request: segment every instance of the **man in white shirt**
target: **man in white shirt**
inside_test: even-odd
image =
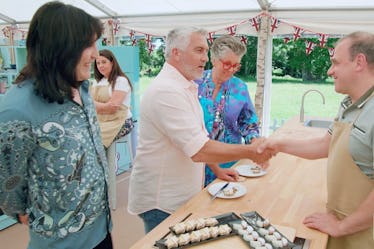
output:
[[[203,113],[198,100],[197,87],[193,80],[201,77],[203,73],[205,64],[208,60],[208,47],[205,30],[194,28],[183,28],[170,31],[167,38],[165,55],[166,62],[160,72],[147,89],[142,98],[140,109],[140,120],[139,141],[135,161],[130,180],[128,209],[130,213],[137,214],[143,219],[146,232],[150,231],[168,216],[203,188],[205,162],[211,163],[212,171],[219,175],[222,180],[236,180],[237,172],[232,169],[220,169],[217,163],[249,158],[259,163],[267,161],[271,156],[270,151],[260,156],[256,151],[261,138],[249,145],[226,144],[209,139],[204,124]]]

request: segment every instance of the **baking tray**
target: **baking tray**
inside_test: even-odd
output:
[[[214,238],[210,238],[202,241],[189,243],[185,245],[174,247],[172,248],[180,249],[202,244],[221,239],[233,236],[233,235],[237,235],[230,225],[229,224],[237,220],[241,220],[240,216],[239,216],[233,212],[229,212],[231,213],[227,213],[220,215],[211,217],[216,218],[218,222],[217,226],[227,224],[231,227],[232,231],[227,235],[220,235]],[[170,236],[179,236],[183,234],[176,235],[171,231],[169,235],[166,237],[159,240],[155,242],[155,246],[159,248],[160,249],[168,249],[168,248],[165,243],[167,238]],[[191,233],[193,231],[191,231],[187,233]]]
[[[264,223],[265,219],[259,214],[255,211],[250,211],[252,212],[248,212],[240,214],[244,221],[246,221],[258,234],[261,237],[265,240],[265,242],[270,244],[274,247],[272,248],[287,249],[297,249],[301,247],[297,245],[292,242],[278,230],[267,220],[268,223],[265,228],[261,223]],[[283,239],[287,241],[287,245],[277,246],[270,240],[269,240],[267,236],[263,235],[260,231],[260,229],[264,229],[262,231],[266,230],[270,226],[274,228],[274,233],[277,232],[281,237]],[[251,248],[250,242],[244,239],[244,235],[240,235],[240,236],[249,246]]]

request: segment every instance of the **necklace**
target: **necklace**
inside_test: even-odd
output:
[[[224,114],[225,104],[229,94],[228,87],[230,82],[225,83],[223,87],[222,93],[220,97],[219,101],[217,101],[211,97],[213,96],[214,87],[214,83],[213,82],[213,87],[210,86],[209,81],[208,83],[211,74],[210,70],[203,79],[203,86],[205,86],[204,92],[199,96],[200,99],[203,95],[207,98],[212,98],[214,115],[212,130],[208,136],[212,139],[221,140],[221,138],[223,138],[225,128],[224,125]]]

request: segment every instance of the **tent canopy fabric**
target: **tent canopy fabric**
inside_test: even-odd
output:
[[[103,20],[106,33],[107,37],[111,38],[125,36],[132,36],[135,32],[140,35],[153,36],[165,37],[168,31],[176,27],[187,26],[195,26],[205,28],[211,34],[253,35],[259,37],[258,47],[259,55],[257,59],[257,78],[256,107],[261,125],[261,134],[266,137],[269,133],[270,115],[270,104],[272,71],[272,37],[279,36],[298,38],[299,33],[304,36],[313,35],[324,39],[326,35],[343,35],[360,30],[374,33],[374,0],[310,0],[306,1],[284,0],[231,0],[227,1],[207,0],[88,0],[61,0],[61,1],[78,7]],[[20,37],[24,39],[30,21],[33,15],[39,7],[49,1],[43,0],[0,0],[0,39],[7,37],[11,41],[15,40]],[[262,25],[257,25],[260,20]]]
[[[106,19],[112,18],[119,20],[121,29],[134,30],[143,33],[159,36],[165,36],[169,30],[175,27],[190,25],[206,28],[209,32],[220,31],[231,25],[237,25],[266,11],[273,17],[290,26],[299,26],[313,33],[338,34],[345,34],[359,30],[374,32],[374,0],[332,0],[328,1],[322,0],[305,1],[283,0],[232,0],[228,1],[206,0],[138,0],[134,1],[126,0],[63,0],[62,2],[76,6],[99,18]],[[34,13],[40,6],[49,1],[43,0],[35,0],[31,1],[25,0],[0,0],[0,26],[15,25],[26,28]],[[290,34],[293,30],[284,25],[272,33],[275,35]],[[237,32],[249,35],[258,35],[255,29],[240,27]]]

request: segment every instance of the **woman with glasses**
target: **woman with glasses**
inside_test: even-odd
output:
[[[258,119],[248,91],[246,83],[233,75],[241,68],[240,62],[242,57],[246,52],[246,46],[242,44],[238,38],[228,35],[224,35],[214,40],[210,50],[213,69],[205,71],[202,78],[195,81],[198,85],[198,95],[200,103],[204,112],[204,117],[205,125],[211,139],[233,144],[250,143],[252,139],[259,137]],[[220,164],[220,172],[212,172],[210,168],[206,166],[205,185],[207,185],[217,177],[220,178],[222,170],[232,171],[229,169],[236,161]],[[236,174],[232,174],[234,178]]]

